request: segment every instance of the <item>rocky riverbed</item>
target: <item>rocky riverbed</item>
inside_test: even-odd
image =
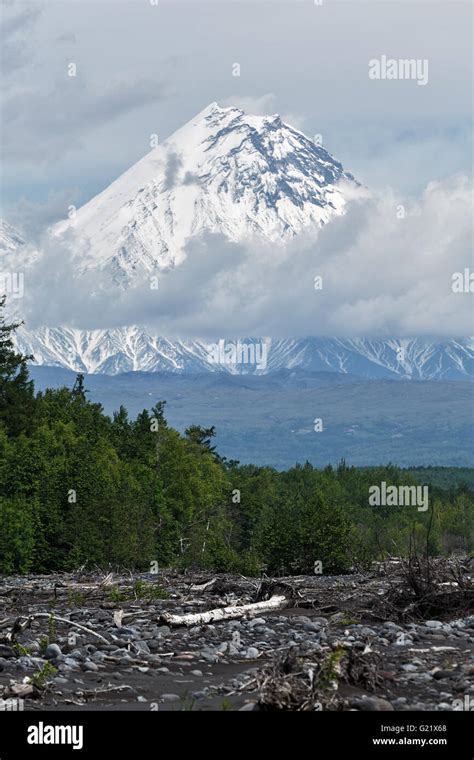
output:
[[[173,627],[164,623],[164,613],[183,614],[254,602],[259,593],[260,580],[226,575],[169,571],[147,574],[84,573],[0,578],[0,709],[49,710],[258,710],[269,709],[405,711],[414,710],[474,710],[474,620],[469,565],[438,584],[439,614],[420,616],[420,606],[405,604],[414,614],[399,606],[404,579],[398,562],[373,567],[370,572],[330,577],[318,576],[266,579],[267,588],[289,589],[287,606],[278,610],[215,623]],[[436,596],[430,598],[431,609],[436,609]]]

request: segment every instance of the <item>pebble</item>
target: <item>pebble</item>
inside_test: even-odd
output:
[[[398,625],[391,621],[387,621],[383,623],[383,627],[390,630],[395,631],[403,631],[402,627]]]
[[[98,665],[95,662],[88,660],[82,664],[82,669],[86,671],[95,672],[97,672],[99,669]]]
[[[266,620],[262,618],[254,618],[248,622],[248,627],[252,629],[256,626],[264,625],[266,624]]]
[[[146,641],[137,641],[136,643],[135,641],[135,646],[138,651],[139,652],[143,654],[150,654],[150,650]]]
[[[205,651],[200,652],[200,657],[207,662],[214,664],[218,661],[218,658],[216,654]]]
[[[407,680],[415,681],[416,682],[427,683],[432,681],[432,675],[429,673],[408,673],[406,677]]]
[[[256,659],[259,655],[259,651],[257,648],[253,647],[248,647],[248,648],[245,653],[245,658],[248,659]]]
[[[70,668],[78,668],[79,664],[76,659],[68,657],[65,658],[63,665],[64,665]]]
[[[103,652],[99,651],[96,651],[91,654],[91,658],[94,660],[102,661],[107,655]]]
[[[254,626],[252,629],[253,632],[260,634],[265,634],[270,635],[274,632],[266,626],[258,625],[260,626]]]
[[[7,658],[14,658],[16,655],[15,651],[11,646],[0,644],[0,657]]]
[[[83,653],[78,649],[74,649],[74,650],[68,653],[68,656],[77,659],[83,659]]]
[[[319,632],[321,627],[321,626],[314,622],[305,622],[303,625],[303,629],[310,632]]]
[[[359,635],[366,637],[369,636],[377,636],[377,632],[375,631],[371,628],[364,626],[362,626],[358,631]]]
[[[117,633],[121,636],[135,636],[139,634],[135,628],[127,627],[122,627],[117,629]]]
[[[45,665],[46,661],[45,659],[39,657],[29,656],[21,656],[17,661],[17,665],[21,669],[27,669],[31,668],[40,669]]]
[[[327,626],[329,623],[328,619],[324,617],[314,617],[312,620],[312,622],[316,623],[322,626]]]
[[[453,671],[440,669],[432,673],[432,677],[437,680],[440,680],[446,678],[452,678],[454,675]]]

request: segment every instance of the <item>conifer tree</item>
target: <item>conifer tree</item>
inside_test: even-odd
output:
[[[15,350],[12,336],[22,322],[6,323],[4,312],[6,298],[4,295],[0,300],[0,425],[4,425],[9,437],[15,437],[23,433],[30,434],[34,427],[35,400],[33,383],[29,378],[27,362],[32,360],[33,356],[24,356]]]

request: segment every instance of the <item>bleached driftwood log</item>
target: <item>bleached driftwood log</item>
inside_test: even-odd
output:
[[[268,600],[260,602],[237,606],[231,606],[215,609],[200,613],[192,613],[181,615],[176,615],[169,613],[163,613],[160,617],[160,622],[172,627],[201,625],[231,619],[235,619],[284,608],[289,603],[287,597],[282,595],[274,595]]]

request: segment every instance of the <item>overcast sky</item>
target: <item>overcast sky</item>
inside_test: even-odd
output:
[[[441,2],[324,0],[320,6],[309,0],[200,1],[160,0],[156,6],[148,0],[69,0],[41,2],[3,0],[0,39],[2,46],[2,216],[39,235],[44,226],[66,216],[68,205],[84,203],[150,150],[150,134],[158,133],[160,142],[212,101],[237,105],[253,113],[276,113],[309,135],[321,134],[326,148],[374,194],[322,230],[317,241],[295,241],[276,262],[269,249],[237,247],[218,239],[190,242],[185,266],[165,278],[158,303],[144,286],[99,303],[88,280],[74,281],[74,263],[63,249],[50,250],[39,265],[26,301],[30,325],[70,323],[80,327],[111,327],[132,322],[152,325],[160,334],[211,334],[218,324],[237,334],[304,334],[454,335],[473,334],[470,294],[452,294],[451,274],[471,264],[472,79],[471,4],[452,0]],[[382,57],[428,60],[428,83],[420,86],[415,80],[385,81],[368,78],[369,60]],[[315,271],[324,276],[327,288],[318,300],[308,294]],[[398,203],[406,204],[409,216],[403,224],[396,220],[393,210]],[[240,63],[241,77],[231,76],[234,63]],[[69,65],[75,64],[77,76],[68,77]]]
[[[322,134],[326,146],[358,179],[373,188],[388,186],[410,194],[419,194],[430,181],[471,169],[472,71],[470,4],[449,0],[442,2],[349,2],[301,0],[242,2],[235,0],[213,2],[162,0],[155,6],[148,0],[68,0],[40,2],[3,0],[0,39],[2,46],[2,192],[4,208],[25,199],[43,205],[43,214],[64,216],[66,201],[82,204],[149,150],[149,133],[158,133],[161,141],[212,101],[235,103],[251,111],[279,113],[310,135]],[[429,59],[429,83],[421,87],[414,81],[375,81],[368,78],[368,60],[384,54],[390,57]],[[67,64],[76,63],[77,77],[67,77]],[[232,77],[232,63],[241,64],[241,77]]]

